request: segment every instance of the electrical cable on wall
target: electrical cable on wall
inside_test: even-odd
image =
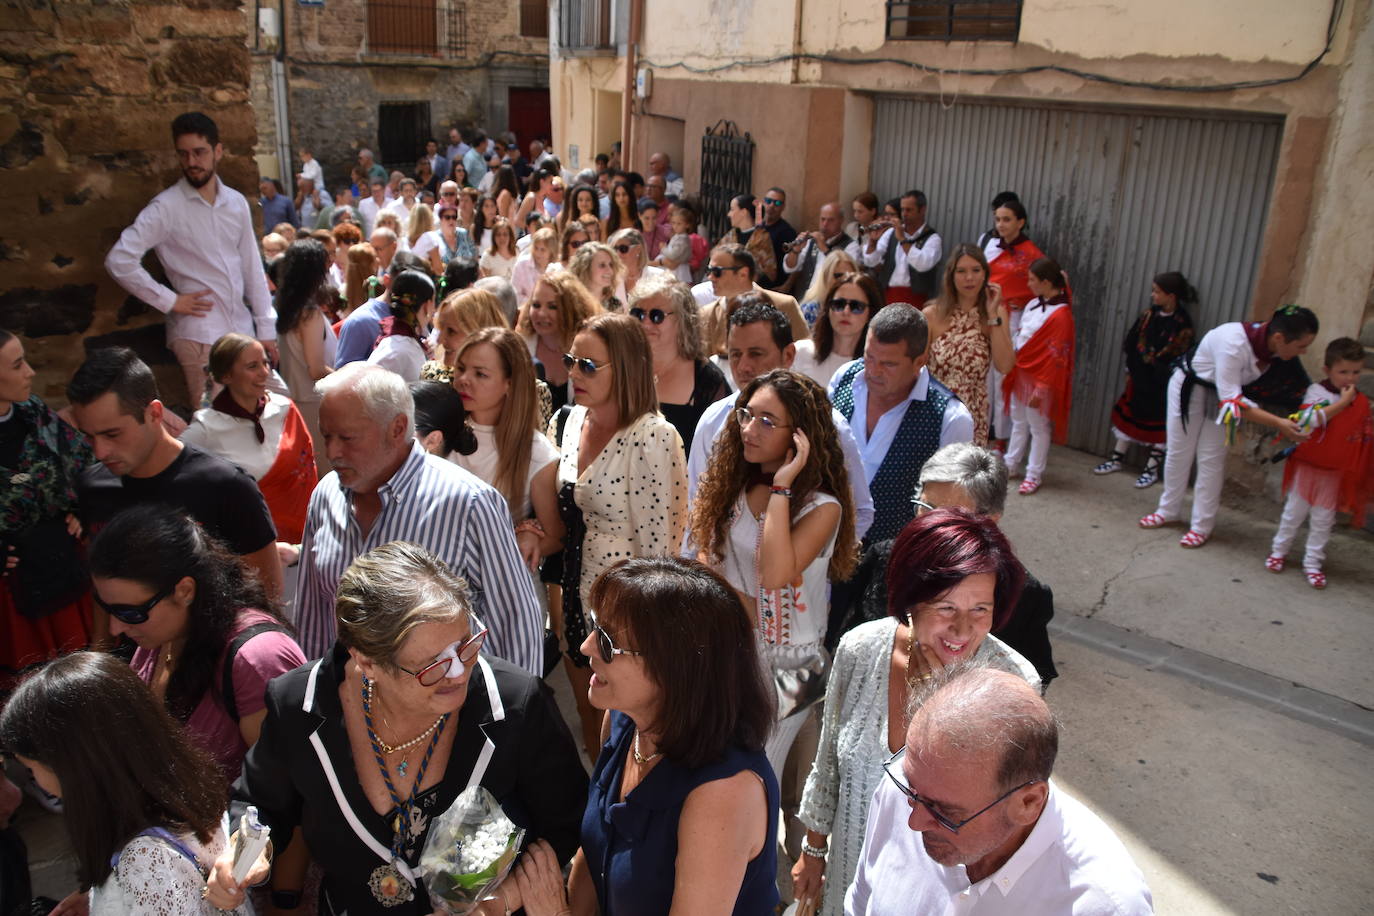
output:
[[[642,65],[656,69],[681,69],[698,74],[708,74],[736,68],[755,68],[795,62],[809,62],[847,65],[892,64],[934,75],[1010,76],[1047,72],[1058,72],[1085,80],[1130,88],[1189,93],[1209,93],[1261,88],[1297,82],[1314,70],[1331,50],[1340,16],[1344,6],[1344,0],[1334,0],[1329,21],[1324,49],[1295,75],[1218,84],[1178,84],[1126,79],[1054,64],[999,69],[991,68],[976,69],[944,68],[896,58],[863,57],[855,58],[831,54],[791,53],[765,58],[740,59],[709,66],[697,66],[683,61],[663,62],[644,59]]]

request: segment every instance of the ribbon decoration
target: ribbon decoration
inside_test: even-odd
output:
[[[1234,445],[1237,439],[1239,425],[1242,418],[1245,404],[1243,397],[1239,396],[1220,401],[1216,422],[1224,428],[1225,434],[1225,444],[1229,446]]]

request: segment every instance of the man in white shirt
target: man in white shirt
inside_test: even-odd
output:
[[[760,376],[776,369],[789,369],[796,353],[790,321],[760,292],[741,295],[728,319],[727,346],[728,366],[736,388],[741,389]],[[694,498],[699,477],[707,468],[711,450],[738,398],[736,391],[709,406],[697,423],[688,460],[689,498]],[[832,416],[849,475],[855,512],[856,537],[862,538],[873,519],[873,503],[867,487],[861,459],[853,434],[843,416],[832,409]]]
[[[875,791],[869,812],[862,856],[845,900],[845,916],[956,916],[1144,916],[1153,912],[1152,897],[1141,872],[1112,830],[1087,807],[1058,788],[1050,779],[1060,737],[1055,718],[1036,690],[1015,674],[987,667],[946,669],[916,709],[903,749],[885,764],[887,776]]]
[[[399,196],[388,205],[387,209],[396,214],[400,218],[403,228],[411,212],[417,204],[418,185],[413,178],[403,177],[399,184]]]
[[[926,223],[927,196],[919,190],[909,190],[900,197],[900,223],[877,236],[870,232],[868,243],[862,254],[864,266],[876,270],[879,284],[884,290],[887,303],[906,302],[920,307],[928,299],[937,295],[939,265],[942,257],[942,240],[938,233]]]
[[[185,375],[192,407],[198,407],[206,389],[209,347],[227,332],[240,332],[258,338],[273,360],[277,359],[275,319],[248,204],[243,195],[223,184],[215,172],[223,154],[216,123],[204,114],[193,112],[180,115],[172,122],[173,139],[183,178],[157,195],[122,234],[105,259],[106,270],[127,292],[167,314],[167,341]],[[156,282],[140,262],[148,250],[156,252],[171,287]]]
[[[370,180],[370,196],[360,201],[357,208],[362,219],[362,229],[365,236],[370,236],[374,229],[377,216],[387,206],[386,195],[386,184],[384,180],[374,178]]]
[[[783,259],[783,269],[786,274],[797,276],[791,288],[792,294],[800,300],[809,289],[824,260],[833,249],[845,250],[854,242],[843,230],[843,212],[838,202],[829,202],[821,206],[818,217],[818,230],[798,235],[793,241],[790,249]]]

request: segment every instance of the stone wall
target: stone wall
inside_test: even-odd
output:
[[[217,120],[226,152],[219,172],[225,182],[256,200],[257,168],[251,155],[257,129],[248,97],[249,61],[239,0],[52,2],[32,1],[0,5],[0,210],[7,218],[0,226],[0,256],[6,276],[0,296],[0,326],[20,333],[37,374],[34,391],[52,403],[65,404],[64,385],[89,348],[116,343],[133,346],[156,370],[168,401],[185,403],[184,382],[165,346],[161,314],[127,295],[103,270],[104,255],[151,197],[179,177],[169,129],[170,121],[183,111],[200,110]]]

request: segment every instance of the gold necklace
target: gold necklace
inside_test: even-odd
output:
[[[645,765],[652,762],[662,756],[662,752],[659,751],[647,756],[642,755],[640,749],[640,735],[637,729],[633,740],[632,751],[633,757],[636,763],[640,765]]]
[[[909,613],[907,623],[909,628],[908,643],[908,657],[906,663],[906,680],[909,687],[914,689],[918,680],[922,682],[930,680],[932,676],[929,672],[918,679],[913,677],[911,669],[915,643],[914,636],[914,621]]]

